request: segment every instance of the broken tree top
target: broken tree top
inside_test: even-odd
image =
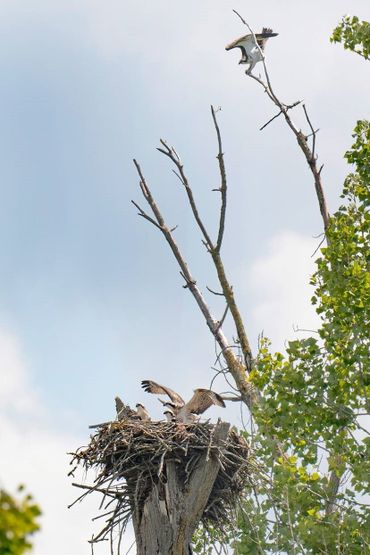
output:
[[[138,523],[141,521],[145,504],[152,494],[154,484],[159,497],[170,503],[169,494],[171,476],[175,475],[176,486],[184,498],[188,495],[195,474],[211,465],[215,468],[215,478],[201,513],[200,520],[205,525],[215,523],[219,526],[227,522],[243,490],[250,482],[249,444],[227,423],[219,422],[215,425],[208,423],[198,423],[187,425],[170,422],[157,422],[126,419],[99,425],[88,446],[79,449],[73,456],[72,462],[75,466],[82,465],[86,471],[94,468],[99,473],[91,486],[73,484],[86,490],[79,499],[96,490],[104,495],[102,507],[104,509],[105,527],[93,541],[107,539],[114,529],[122,531],[131,517]]]

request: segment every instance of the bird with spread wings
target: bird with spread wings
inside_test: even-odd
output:
[[[166,418],[171,411],[175,421],[187,424],[195,422],[198,420],[200,414],[202,414],[213,405],[224,407],[226,406],[221,396],[211,390],[198,388],[194,390],[192,398],[186,403],[180,395],[171,389],[150,380],[143,380],[141,383],[144,390],[149,393],[162,395],[166,395],[170,398],[170,402],[165,402],[159,399],[166,408]]]
[[[271,28],[263,28],[261,33],[256,34],[255,37],[251,34],[246,35],[237,39],[225,47],[226,51],[236,48],[240,48],[242,52],[242,57],[239,62],[241,64],[249,64],[249,67],[245,73],[250,73],[256,64],[263,59],[263,54],[267,40],[271,37],[278,36],[278,33],[274,33]]]

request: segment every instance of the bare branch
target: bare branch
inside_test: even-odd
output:
[[[221,247],[224,233],[226,212],[227,202],[227,184],[226,171],[224,161],[224,155],[222,149],[222,142],[221,135],[216,116],[215,108],[211,105],[211,111],[214,124],[216,130],[218,145],[218,153],[217,157],[219,165],[220,174],[221,180],[221,185],[219,190],[221,193],[221,205],[219,226],[218,235],[216,246],[216,251],[220,252]]]
[[[221,246],[224,228],[224,222],[226,206],[226,175],[223,166],[223,160],[222,156],[219,159],[221,175],[224,175],[225,183],[221,210],[219,236],[216,246],[213,243],[200,216],[194,197],[192,189],[185,173],[183,165],[179,156],[173,147],[169,147],[165,141],[160,141],[164,148],[158,148],[158,150],[170,158],[175,165],[179,173],[180,179],[184,186],[194,218],[204,238],[203,243],[212,257],[217,273],[220,284],[234,321],[243,354],[246,370],[248,374],[251,370],[252,366],[252,353],[242,318],[234,297],[233,289],[227,278],[222,260],[217,245]],[[142,188],[148,196],[146,183]],[[222,144],[219,141],[219,148],[222,155]],[[215,122],[216,130],[218,129],[217,122]],[[216,114],[212,111],[213,116]]]
[[[180,268],[182,276],[186,283],[186,287],[191,292],[197,303],[212,334],[220,347],[223,356],[235,381],[236,385],[246,404],[251,409],[254,397],[256,394],[252,385],[248,382],[246,368],[238,359],[217,321],[212,315],[194,279],[189,270],[188,266],[179,249],[152,195],[139,164],[134,159],[134,163],[140,179],[139,185],[143,195],[150,207],[152,211],[157,224],[157,228],[162,232]],[[220,280],[223,289],[225,292],[225,279],[228,294],[225,293],[226,301],[232,312],[232,305],[236,306],[231,287],[224,276],[222,281]],[[175,155],[171,152],[169,156],[176,164],[182,176],[184,176],[181,163],[176,161]],[[214,256],[219,260],[217,269],[221,268],[224,275],[223,267],[218,254],[212,254],[214,260]],[[196,209],[191,190],[187,183],[191,201]],[[145,212],[139,208],[139,214],[141,215]],[[231,296],[232,304],[230,304],[230,294]],[[251,370],[249,365],[247,371]]]
[[[131,199],[132,204],[139,210],[138,215],[142,217],[147,220],[159,229],[161,230],[161,228],[154,219],[149,216],[139,205],[132,200]]]
[[[179,173],[175,172],[184,186],[186,191],[193,214],[196,221],[200,229],[205,241],[206,248],[209,250],[213,250],[214,248],[213,243],[200,217],[196,203],[194,198],[193,193],[186,175],[184,171],[183,165],[179,156],[174,148],[167,145],[166,142],[161,139],[160,141],[164,148],[157,148],[157,150],[165,155],[170,158],[177,168],[178,172]]]
[[[210,287],[206,286],[206,289],[213,294],[217,296],[223,296],[224,298],[224,293],[217,292],[211,289]]]
[[[226,307],[224,311],[224,313],[221,319],[218,324],[219,329],[223,324],[226,318],[229,308],[229,307],[227,304]]]
[[[271,118],[262,126],[258,129],[261,131],[267,127],[270,123],[279,117],[282,113],[281,109],[278,113]]]
[[[275,116],[274,116],[266,123],[259,129],[261,131],[266,128],[269,124],[277,118],[283,113],[281,109]],[[292,104],[285,107],[288,110],[293,108],[300,104],[301,104],[302,101],[297,101]]]

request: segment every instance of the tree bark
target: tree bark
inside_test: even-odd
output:
[[[219,455],[223,448],[223,444],[227,438],[230,427],[229,423],[220,422],[216,425],[211,445],[218,448],[218,457],[210,449],[200,457],[196,466],[185,482],[183,477],[184,473],[177,461],[169,458],[164,464],[165,483],[161,482],[154,484],[148,497],[139,505],[136,500],[132,500],[133,521],[137,548],[137,555],[188,555],[192,554],[191,539],[204,512],[220,467]]]

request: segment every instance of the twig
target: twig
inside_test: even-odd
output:
[[[221,185],[219,190],[221,194],[221,206],[220,215],[218,236],[216,244],[216,251],[220,252],[221,247],[224,233],[225,226],[225,222],[227,203],[227,184],[226,171],[224,161],[224,155],[222,149],[222,142],[221,135],[216,116],[215,108],[211,105],[211,111],[214,124],[216,131],[218,146],[218,153],[217,157],[219,165],[220,174],[221,180]]]
[[[266,128],[269,124],[277,118],[283,113],[281,109],[280,111],[262,126],[259,130],[261,131]],[[303,101],[297,101],[292,104],[285,107],[288,110],[293,108],[300,104]]]
[[[218,323],[218,328],[220,328],[222,327],[227,315],[229,310],[229,306],[227,304],[223,315]]]
[[[213,294],[217,296],[223,296],[224,298],[224,293],[222,292],[217,292],[211,289],[210,287],[206,286],[206,289]]]

